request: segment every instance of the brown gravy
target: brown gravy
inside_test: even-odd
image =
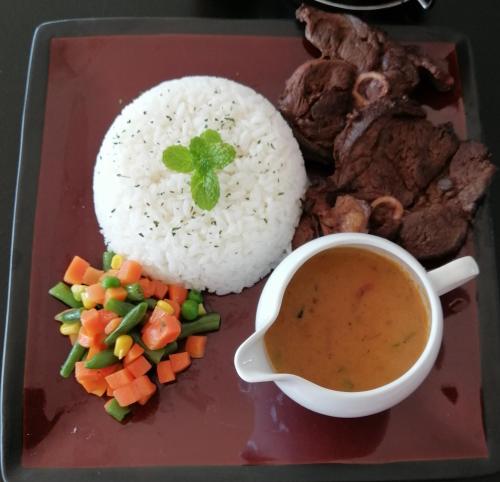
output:
[[[393,381],[409,369],[422,353],[428,337],[429,325],[429,313],[427,302],[419,288],[407,272],[392,260],[375,252],[359,248],[341,247],[328,250],[314,256],[303,265],[294,276],[286,289],[281,309],[277,319],[265,335],[265,345],[271,362],[276,372],[296,374],[327,388],[344,391],[361,391],[375,388]]]

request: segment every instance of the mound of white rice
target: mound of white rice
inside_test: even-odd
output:
[[[300,200],[305,191],[307,180],[301,153],[289,127],[270,102],[250,88],[223,78],[198,76],[166,81],[144,93],[124,108],[107,132],[97,158],[94,174],[94,199],[97,218],[109,249],[141,262],[149,276],[169,282],[184,282],[187,286],[223,294],[240,291],[252,285],[269,272],[290,250],[291,242],[301,211]],[[168,146],[179,143],[188,146],[191,139],[208,128],[218,131],[224,141],[233,145],[238,153],[235,161],[218,173],[221,194],[218,204],[210,211],[205,211],[194,205],[190,190],[190,175],[171,171],[162,162],[162,152]]]

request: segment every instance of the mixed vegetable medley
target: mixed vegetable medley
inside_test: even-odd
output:
[[[79,256],[75,256],[65,272],[64,279],[49,290],[50,294],[70,307],[54,317],[60,323],[60,333],[67,336],[73,345],[60,371],[61,377],[68,378],[74,371],[77,382],[81,384],[87,392],[101,397],[105,395],[112,397],[105,403],[105,411],[120,422],[130,411],[130,406],[136,403],[144,405],[158,389],[152,378],[155,372],[158,383],[163,384],[175,381],[177,374],[189,367],[193,358],[203,358],[208,338],[203,333],[218,330],[220,326],[220,314],[206,312],[200,291],[187,289],[179,284],[168,284],[143,276],[141,265],[134,260],[124,260],[122,256],[106,250],[103,255],[103,270],[96,269]]]

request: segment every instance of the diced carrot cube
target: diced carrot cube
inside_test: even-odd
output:
[[[155,286],[153,282],[149,279],[147,278],[142,278],[138,281],[143,291],[143,293],[145,298],[149,298],[153,296],[154,294],[154,290]]]
[[[114,288],[110,288],[106,289],[105,293],[104,304],[110,299],[115,299],[120,301],[124,301],[125,300],[127,296],[127,292],[125,288],[121,287],[118,287]]]
[[[175,301],[180,304],[182,304],[186,299],[188,294],[188,290],[182,285],[180,284],[170,284],[169,287],[169,298]]]
[[[115,315],[115,319],[114,317],[105,327],[104,331],[106,335],[110,334],[111,333],[118,327],[122,320],[122,318],[120,317],[116,317],[116,313]]]
[[[190,356],[188,352],[180,352],[169,355],[169,361],[170,359],[172,369],[174,373],[178,373],[186,369],[191,363]]]
[[[82,327],[85,331],[87,335],[91,337],[103,331],[104,330],[104,326],[101,321],[99,313],[96,309],[91,309],[89,310],[83,310],[80,316]]]
[[[102,305],[104,303],[105,291],[105,290],[100,283],[96,283],[91,285],[87,287],[86,291],[89,303],[98,304]]]
[[[104,350],[102,349],[104,348],[92,344],[89,348],[88,352],[87,353],[86,360],[90,360],[91,359],[98,353]]]
[[[145,357],[141,355],[138,358],[127,365],[126,368],[134,377],[134,378],[138,378],[146,373],[150,370],[152,366]]]
[[[138,401],[143,396],[139,396],[132,383],[123,386],[113,391],[114,396],[120,406],[125,407],[123,406],[128,406]]]
[[[155,384],[151,382],[150,378],[146,375],[142,375],[134,380],[131,384],[133,385],[135,390],[138,395],[138,400],[142,399],[145,397],[149,397],[155,392],[157,388]]]
[[[139,344],[135,343],[134,344],[128,352],[125,357],[123,361],[125,366],[129,365],[132,362],[138,358],[144,353],[144,350]]]
[[[106,393],[107,396],[112,397],[114,396],[114,390],[108,385],[110,384],[107,384],[107,388]]]
[[[82,280],[82,284],[88,285],[88,286],[99,283],[100,278],[103,274],[103,271],[92,267],[93,266],[88,266],[83,276]]]
[[[94,338],[91,347],[95,347],[100,349],[100,351],[101,351],[108,348],[108,347],[104,342],[106,335],[104,331],[95,335],[94,334]]]
[[[81,361],[75,363],[75,377],[79,382],[89,380],[99,380],[113,373],[117,370],[121,368],[121,364],[117,364],[106,367],[99,369],[90,369],[85,367],[85,361]]]
[[[166,283],[162,283],[164,282],[158,280],[154,280],[154,295],[158,300],[164,299],[167,294],[169,287]]]
[[[104,327],[112,320],[116,318],[117,316],[115,312],[108,310],[102,309],[98,311],[100,318],[101,321]]]
[[[89,348],[92,344],[94,339],[94,335],[92,335],[88,334],[84,326],[82,326],[79,331],[78,336],[78,343],[82,346],[86,348]]]
[[[83,380],[79,382],[84,388],[87,392],[96,395],[100,397],[107,391],[107,383],[103,378],[98,380]]]
[[[157,368],[158,381],[163,384],[170,382],[175,380],[175,374],[173,371],[170,360],[165,360],[158,363]]]
[[[114,390],[130,383],[135,379],[131,372],[124,368],[113,373],[105,377],[106,380],[111,389]]]
[[[185,347],[186,350],[189,354],[191,358],[203,358],[205,352],[207,340],[207,336],[201,335],[192,335],[187,337]]]
[[[67,269],[64,275],[64,281],[69,284],[81,284],[85,273],[90,264],[82,258],[78,256],[74,256]]]
[[[131,260],[125,260],[122,264],[118,272],[117,276],[124,285],[137,282],[141,279],[142,267],[138,262]]]

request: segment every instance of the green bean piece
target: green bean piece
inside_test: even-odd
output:
[[[143,301],[144,299],[144,293],[142,288],[140,284],[136,282],[137,283],[132,283],[125,286],[125,288],[127,292],[127,298],[132,301]]]
[[[115,254],[113,251],[104,251],[103,256],[103,270],[106,271],[110,270],[111,268],[111,261]]]
[[[109,346],[115,343],[116,340],[120,335],[128,333],[133,328],[141,322],[148,308],[147,303],[141,302],[125,315],[122,320],[120,324],[113,332],[108,335],[104,341],[105,344]]]
[[[144,300],[148,305],[148,309],[153,310],[156,306],[158,300],[157,300],[153,298],[147,298]]]
[[[184,320],[190,321],[195,320],[198,316],[198,302],[194,300],[190,299],[186,299],[182,304],[181,309],[181,313]]]
[[[199,304],[203,302],[203,297],[200,291],[195,290],[191,289],[188,294],[187,299],[195,301]]]
[[[72,308],[79,308],[83,306],[83,304],[75,299],[69,287],[63,282],[59,282],[49,290],[49,294],[61,301]]]
[[[85,361],[85,367],[91,369],[98,369],[102,368],[118,363],[119,359],[115,356],[112,349],[108,349],[97,353],[89,360]]]
[[[115,312],[118,316],[123,317],[127,315],[131,310],[135,308],[135,305],[125,302],[117,300],[111,297],[104,305],[104,309]]]
[[[107,413],[118,421],[122,422],[126,415],[130,414],[130,409],[127,407],[121,407],[115,398],[111,398],[105,405],[105,409]]]
[[[73,323],[77,323],[81,321],[80,316],[81,318],[81,313],[83,310],[83,308],[70,308],[59,313],[55,316],[55,320],[59,321],[59,322],[72,324]]]
[[[105,276],[101,281],[101,286],[106,289],[120,287],[121,285],[120,279],[114,276]]]
[[[178,339],[183,339],[191,335],[206,332],[215,331],[220,328],[220,315],[217,313],[209,313],[192,322],[182,324],[181,332]]]
[[[76,363],[81,360],[87,351],[87,349],[81,345],[76,341],[73,346],[60,370],[60,375],[65,378],[69,377],[73,371]]]
[[[144,356],[149,359],[152,363],[157,364],[166,356],[177,351],[178,345],[175,341],[170,343],[163,348],[155,350],[150,350],[144,343],[139,333],[135,332],[132,332],[131,335],[135,343],[139,344],[144,350]]]

